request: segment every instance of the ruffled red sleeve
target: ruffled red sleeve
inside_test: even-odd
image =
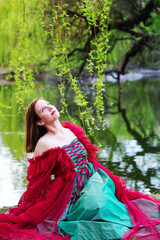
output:
[[[63,213],[70,198],[71,197],[73,185],[75,177],[74,165],[64,149],[59,148],[55,148],[49,150],[45,152],[40,156],[28,160],[30,164],[28,168],[27,175],[28,182],[27,189],[24,193],[20,199],[17,207],[10,210],[9,214],[0,214],[0,237],[9,236],[14,236],[14,239],[54,239],[53,240],[62,238],[54,234],[48,235],[45,236],[37,231],[37,224],[43,223],[43,222],[48,215],[51,214],[51,221],[55,223],[55,229],[56,227],[56,223]],[[4,226],[8,227],[5,230],[1,231],[2,227],[4,228]],[[19,235],[20,238],[15,238],[15,233]],[[55,178],[51,178],[54,173]]]
[[[53,172],[54,175],[63,174],[64,171],[68,172],[68,173],[74,169],[74,166],[69,156],[68,156],[63,148],[58,147],[56,148],[52,148],[46,151],[41,155],[34,158],[28,159],[28,161],[30,164],[27,171],[27,180],[29,181],[36,176],[47,172]]]
[[[27,179],[28,181],[27,190],[22,196],[18,204],[19,206],[24,204],[26,202],[27,206],[41,200],[46,198],[47,192],[50,187],[54,182],[54,177],[65,177],[65,181],[66,180],[72,176],[74,176],[73,172],[75,167],[70,158],[66,153],[65,150],[59,147],[57,148],[49,149],[40,156],[34,158],[28,159],[28,160],[30,164],[27,171]]]

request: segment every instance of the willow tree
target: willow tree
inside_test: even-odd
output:
[[[55,72],[60,81],[59,87],[61,95],[62,108],[62,112],[67,111],[67,105],[64,92],[66,78],[69,79],[70,85],[74,92],[74,101],[77,105],[80,113],[80,117],[87,123],[90,133],[92,133],[92,127],[95,123],[91,110],[88,106],[88,102],[84,93],[79,88],[77,78],[75,75],[73,66],[77,61],[77,69],[81,64],[84,59],[80,59],[78,55],[76,61],[73,52],[80,51],[81,48],[89,48],[89,52],[85,57],[88,63],[88,71],[92,74],[95,68],[97,69],[97,80],[92,87],[96,88],[93,105],[96,110],[98,118],[102,123],[103,119],[104,110],[103,101],[103,93],[104,89],[103,74],[106,67],[109,36],[108,29],[108,24],[110,5],[111,4],[110,0],[97,1],[95,0],[70,1],[38,0],[33,2],[29,0],[8,0],[9,8],[8,7],[9,16],[10,30],[13,31],[13,26],[15,30],[13,39],[14,47],[11,52],[10,61],[10,65],[14,72],[14,76],[17,88],[17,96],[20,106],[24,105],[25,98],[29,96],[30,92],[34,85],[33,71],[37,70],[35,66],[44,65],[45,61],[49,69],[54,66]],[[47,58],[40,61],[36,64],[36,60],[38,56],[33,55],[38,52],[34,49],[37,48],[39,52],[48,50]],[[80,31],[80,26],[84,26],[83,32]],[[46,43],[46,50],[44,47]],[[97,31],[97,26],[99,30]]]
[[[103,121],[104,105],[103,92],[105,92],[103,75],[104,71],[107,73],[117,72],[117,76],[124,73],[128,62],[139,54],[146,52],[146,49],[156,49],[160,34],[157,30],[160,22],[159,13],[159,0],[145,0],[141,1],[137,0],[113,0],[111,5],[111,0],[81,0],[77,1],[73,0],[58,1],[54,0],[5,0],[6,7],[8,2],[8,18],[4,24],[5,27],[9,28],[8,32],[12,33],[12,46],[14,46],[10,59],[10,65],[13,69],[17,86],[17,94],[20,104],[23,105],[26,96],[28,96],[34,83],[34,79],[33,72],[45,69],[54,69],[53,74],[56,74],[60,81],[59,89],[61,93],[62,107],[62,112],[67,111],[67,103],[65,97],[65,85],[66,79],[69,79],[70,84],[74,92],[74,101],[77,105],[80,111],[81,118],[85,120],[91,132],[95,121],[85,95],[79,88],[78,81],[80,75],[85,69],[92,76],[96,71],[97,77],[97,81],[91,83],[91,88],[94,89],[94,95],[92,108],[95,108],[98,117],[101,123]]]

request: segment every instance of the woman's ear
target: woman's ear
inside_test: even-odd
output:
[[[37,121],[36,120],[36,125],[39,126],[43,126],[44,124],[45,123],[41,120]]]

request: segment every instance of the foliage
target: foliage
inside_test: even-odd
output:
[[[66,94],[66,84],[69,80],[70,85],[74,92],[73,100],[77,105],[79,109],[81,117],[89,128],[91,134],[95,125],[95,117],[93,117],[93,111],[95,111],[100,122],[103,122],[104,106],[104,93],[106,90],[104,86],[104,72],[109,73],[114,71],[118,73],[124,73],[129,61],[138,55],[138,60],[145,64],[151,55],[150,52],[159,51],[158,43],[160,34],[159,29],[160,18],[159,17],[159,2],[151,0],[136,1],[120,0],[121,1],[113,0],[103,0],[62,1],[50,0],[7,0],[0,2],[1,8],[0,10],[1,26],[3,30],[1,34],[5,32],[0,41],[5,41],[4,47],[0,51],[0,62],[1,66],[8,65],[8,58],[10,61],[10,65],[14,71],[17,88],[17,96],[20,106],[26,105],[26,100],[34,86],[34,73],[44,70],[52,70],[52,74],[56,74],[60,82],[59,89],[61,94],[62,112],[68,112],[68,104],[65,98]],[[89,72],[91,81],[92,101],[92,106],[90,107],[85,93],[80,89],[79,82],[80,74],[84,71]],[[96,72],[96,81],[93,77]]]
[[[68,78],[71,86],[74,91],[74,100],[80,111],[81,118],[86,121],[91,133],[92,129],[90,123],[94,125],[94,119],[92,116],[88,107],[88,101],[86,100],[86,96],[79,88],[77,78],[73,76],[70,61],[67,53],[71,50],[72,44],[72,40],[77,30],[72,22],[76,21],[78,15],[69,16],[68,12],[71,8],[71,2],[54,1],[46,0],[32,2],[27,0],[24,1],[20,0],[14,0],[10,1],[8,0],[8,4],[11,3],[12,8],[10,20],[10,28],[15,23],[15,28],[16,36],[14,35],[13,39],[14,47],[11,54],[10,61],[10,65],[13,69],[17,88],[17,98],[21,108],[25,104],[25,100],[29,95],[31,90],[34,86],[34,81],[33,70],[35,70],[33,65],[34,61],[32,53],[34,46],[32,48],[33,41],[37,34],[33,32],[37,24],[38,32],[44,33],[43,41],[45,45],[46,41],[49,49],[50,66],[54,65],[56,68],[57,75],[60,80],[59,88],[62,96],[61,100],[62,104],[62,112],[67,111],[67,105],[64,92],[65,90],[65,83],[66,77]],[[107,29],[107,21],[109,12],[110,0],[101,1],[99,2],[92,0],[92,3],[86,0],[78,3],[79,9],[79,13],[83,19],[87,20],[89,24],[86,27],[84,40],[88,36],[92,37],[92,28],[99,26],[102,34],[94,33],[95,37],[91,43],[91,51],[88,58],[89,64],[89,69],[95,60],[96,62],[96,68],[98,72],[98,81],[94,84],[95,92],[95,100],[94,105],[96,108],[99,119],[102,122],[102,114],[104,113],[103,98],[104,85],[103,84],[103,74],[106,64],[106,58],[108,47],[108,43],[109,35]],[[16,14],[18,16],[16,22],[11,20]],[[31,20],[31,18],[39,20],[36,22]],[[100,20],[99,25],[97,22],[98,18]]]

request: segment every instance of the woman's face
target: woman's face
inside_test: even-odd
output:
[[[42,99],[41,101],[41,99],[37,101],[35,105],[35,110],[36,114],[41,118],[39,119],[41,120],[37,121],[37,125],[44,125],[44,126],[51,123],[59,118],[60,115],[58,111],[55,106],[52,105],[48,102]]]

